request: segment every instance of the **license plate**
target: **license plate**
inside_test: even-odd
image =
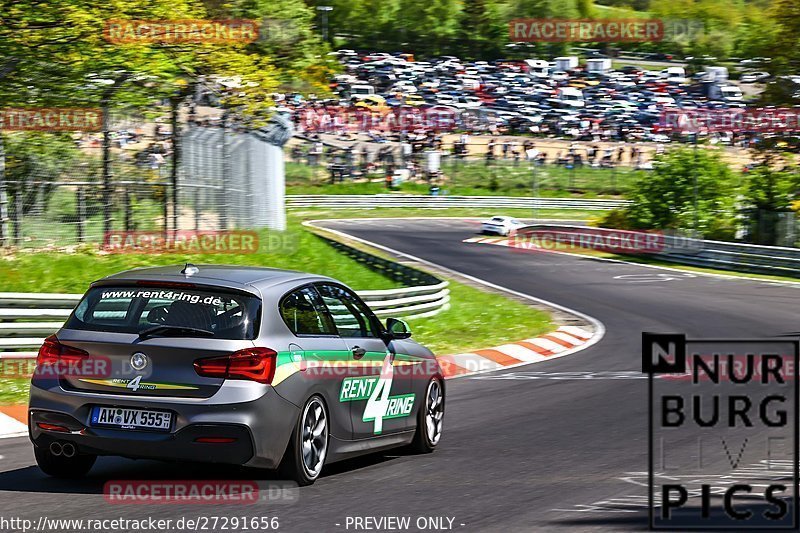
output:
[[[91,420],[91,426],[100,426],[113,427],[123,429],[138,429],[169,430],[172,418],[172,413],[167,412],[146,410],[95,406],[92,411]]]

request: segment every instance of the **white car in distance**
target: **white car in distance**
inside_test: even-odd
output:
[[[504,236],[508,236],[513,232],[527,225],[515,218],[504,216],[495,216],[487,220],[486,220],[481,223],[481,233],[486,234],[494,234]]]

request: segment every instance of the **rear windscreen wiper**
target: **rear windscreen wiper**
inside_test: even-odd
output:
[[[143,338],[155,336],[183,336],[212,337],[216,335],[213,331],[185,326],[167,325],[159,325],[147,328],[139,332],[139,337]]]

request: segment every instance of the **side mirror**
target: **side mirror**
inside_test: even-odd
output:
[[[411,331],[407,323],[402,320],[394,318],[388,318],[386,321],[386,329],[391,340],[392,339],[406,339],[411,337]]]

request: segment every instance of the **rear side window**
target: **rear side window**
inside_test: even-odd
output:
[[[71,329],[108,332],[137,333],[155,326],[183,327],[203,330],[212,333],[209,337],[232,340],[251,340],[256,337],[262,302],[255,296],[211,289],[163,287],[104,287],[91,288],[68,319],[64,327]]]
[[[295,291],[284,297],[280,305],[280,313],[285,323],[295,335],[337,335],[336,330],[330,317],[327,313],[318,293],[311,285]]]
[[[368,308],[353,294],[342,287],[336,285],[318,284],[317,287],[327,309],[332,318],[339,335],[343,337],[378,337],[380,332],[377,320]]]

